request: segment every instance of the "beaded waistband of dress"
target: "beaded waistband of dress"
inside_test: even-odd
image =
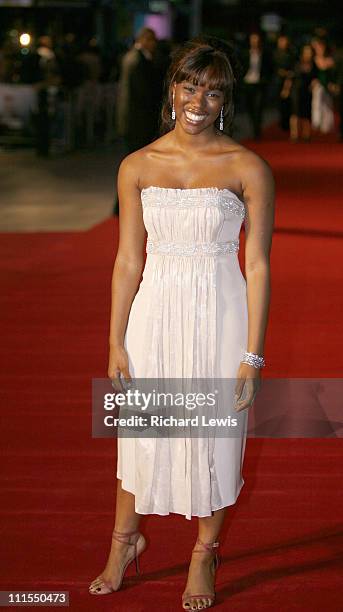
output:
[[[237,253],[239,250],[239,240],[220,242],[211,242],[207,243],[191,242],[180,243],[178,242],[154,241],[148,238],[146,248],[146,252],[149,254],[160,254],[186,256],[200,256],[198,255],[208,256],[225,255],[229,253]]]

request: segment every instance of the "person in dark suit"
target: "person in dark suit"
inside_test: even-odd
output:
[[[123,56],[119,81],[116,111],[116,120],[117,134],[123,138],[126,154],[136,151],[153,141],[158,135],[160,92],[159,80],[153,60],[153,56],[157,43],[155,32],[151,28],[144,27],[139,31],[134,46]],[[114,216],[119,214],[119,205],[118,200],[116,196],[113,212]]]
[[[292,79],[294,75],[294,67],[296,63],[296,54],[295,50],[292,46],[289,38],[285,33],[281,33],[277,40],[277,46],[273,53],[273,61],[277,87],[279,114],[279,124],[282,130],[289,132],[291,109],[291,100],[289,95],[287,95],[287,85],[288,79]]]
[[[150,143],[158,134],[158,81],[153,61],[153,54],[156,48],[157,40],[154,31],[149,28],[143,28],[137,35],[135,45],[123,56],[121,74],[119,82],[117,106],[117,133],[124,138],[130,153]]]
[[[243,51],[241,60],[243,71],[243,88],[247,111],[252,122],[254,139],[259,140],[261,135],[262,115],[265,99],[267,86],[272,76],[272,62],[270,54],[263,46],[261,34],[257,32],[252,32],[249,37],[249,47],[245,52]]]

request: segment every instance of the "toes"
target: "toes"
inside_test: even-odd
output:
[[[107,592],[110,592],[103,579],[99,576],[90,584],[89,588],[89,592],[92,594],[97,594],[101,593],[103,589],[107,589],[106,593]]]
[[[184,607],[184,609],[189,610],[200,610],[206,607],[208,607],[199,599],[197,599],[186,603]]]
[[[184,601],[183,604],[183,609],[186,610],[200,610],[205,609],[211,606],[213,602],[209,598],[208,600],[202,599],[194,599],[196,600]]]
[[[101,590],[101,589],[103,585],[101,582],[97,582],[97,583],[90,585],[89,590],[93,591],[93,592]]]
[[[89,588],[91,590],[95,590],[103,585],[101,583],[99,580],[98,582],[92,583]]]
[[[106,594],[111,592],[110,588],[109,590],[105,585],[99,585],[91,589],[89,589],[89,592],[92,594]],[[106,590],[103,590],[104,589]]]
[[[97,588],[98,584],[97,583],[93,583],[89,586],[89,590],[92,591],[93,591]]]

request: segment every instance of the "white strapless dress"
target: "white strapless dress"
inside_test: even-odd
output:
[[[240,229],[245,217],[245,207],[242,201],[228,189],[208,188],[185,189],[149,187],[141,191],[144,223],[147,231],[147,257],[142,279],[132,304],[125,336],[125,345],[129,358],[130,375],[134,378],[236,378],[239,365],[247,348],[248,332],[248,319],[246,281],[241,272],[238,259]],[[122,480],[122,488],[134,494],[136,513],[166,515],[172,512],[182,514],[187,518],[209,516],[215,510],[234,504],[244,483],[242,470],[246,439],[248,411],[240,413],[243,423],[242,434],[238,437],[219,437],[212,440],[191,438],[118,438],[117,477]],[[234,392],[227,400],[232,405]]]

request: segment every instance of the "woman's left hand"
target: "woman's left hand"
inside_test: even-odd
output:
[[[240,412],[254,403],[255,397],[261,386],[260,369],[254,367],[245,363],[241,363],[238,370],[235,391],[235,402],[234,409],[236,412]]]

